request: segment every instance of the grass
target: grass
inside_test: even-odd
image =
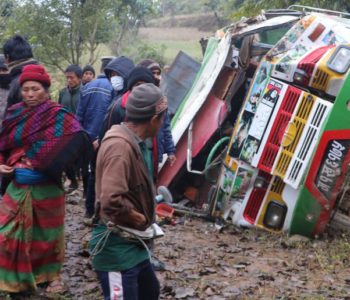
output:
[[[194,28],[175,28],[148,28],[140,29],[140,33],[138,37],[139,41],[150,45],[158,51],[161,51],[163,44],[166,48],[163,54],[166,64],[171,64],[180,50],[181,50],[193,58],[200,62],[202,59],[202,53],[199,41],[200,37],[206,37],[212,35],[208,32],[201,32]],[[49,70],[53,80],[51,90],[51,94],[53,101],[58,99],[59,90],[65,86],[65,78],[61,71],[55,70],[54,68]],[[112,51],[107,44],[101,44],[98,48],[97,53],[97,57],[112,55]],[[80,65],[83,67],[88,62],[88,54],[86,53],[82,56]],[[93,65],[98,75],[101,64],[100,59],[98,59]],[[128,56],[130,54],[126,52],[121,54]]]
[[[169,65],[173,61],[180,50],[181,50],[193,58],[199,61],[201,61],[203,56],[202,57],[202,53],[200,45],[198,41],[180,41],[164,40],[162,41],[158,40],[154,41],[148,40],[144,40],[142,41],[151,45],[157,49],[160,49],[162,45],[165,45],[166,47],[164,54],[163,53],[165,60]]]

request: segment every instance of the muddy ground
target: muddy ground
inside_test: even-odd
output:
[[[219,231],[214,224],[198,219],[183,216],[177,218],[178,225],[164,225],[165,237],[157,241],[155,252],[157,257],[166,264],[166,270],[157,273],[161,283],[161,299],[206,299],[210,300],[233,299],[350,299],[350,238],[347,234],[329,233],[318,240],[309,240],[299,236],[291,237],[253,230],[244,230],[230,226]],[[66,216],[66,259],[62,276],[69,291],[61,296],[48,295],[42,292],[27,299],[71,299],[92,300],[103,299],[88,257],[87,246],[91,229],[83,224],[84,207],[81,192],[77,191],[67,197]],[[6,297],[0,295],[1,300]]]

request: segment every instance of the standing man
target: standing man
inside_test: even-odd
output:
[[[85,217],[91,219],[94,213],[95,193],[95,175],[96,153],[98,146],[98,139],[107,110],[113,99],[124,90],[126,82],[125,78],[134,67],[133,61],[126,57],[123,56],[110,60],[106,66],[106,59],[102,60],[101,72],[105,73],[98,76],[98,78],[85,85],[82,91],[81,96],[76,115],[83,127],[87,132],[93,142],[93,146],[95,150],[95,154],[90,162],[90,170],[86,198],[86,212]]]
[[[95,70],[92,66],[88,64],[83,68],[83,72],[82,83],[84,85],[88,83],[93,80],[94,80],[95,76]]]
[[[81,68],[77,65],[73,64],[67,67],[64,74],[65,74],[67,86],[61,90],[60,89],[58,103],[62,105],[68,109],[71,113],[75,114],[76,112],[77,106],[80,99],[80,94],[81,84],[83,72]]]
[[[18,81],[21,74],[22,70],[25,65],[34,64],[38,64],[38,62],[33,59],[33,55],[32,50],[30,45],[25,38],[19,35],[15,35],[6,41],[3,47],[3,51],[6,63],[9,69],[11,80],[9,92],[7,100],[7,107],[22,101],[22,99],[19,82]]]
[[[99,224],[94,227],[90,246],[92,250],[93,260],[93,266],[96,271],[101,284],[105,300],[110,299],[139,300],[155,300],[159,298],[159,283],[151,265],[147,247],[139,242],[130,241],[111,229],[115,225],[120,225],[143,231],[155,221],[155,191],[152,178],[153,174],[151,159],[151,154],[145,143],[145,139],[154,137],[162,125],[164,114],[167,108],[167,101],[157,86],[147,83],[133,88],[126,105],[126,113],[127,121],[119,125],[114,125],[106,134],[102,141],[97,160],[96,177],[96,190],[97,198],[100,203]],[[104,245],[97,252],[93,250],[99,242]],[[106,241],[100,242],[101,236],[105,236]],[[106,227],[108,223],[111,227]]]
[[[76,113],[76,110],[80,97],[81,81],[83,72],[81,68],[76,64],[72,64],[67,67],[65,71],[65,75],[67,84],[67,86],[61,90],[60,89],[58,103],[64,106],[69,111],[74,114]],[[70,164],[65,171],[67,177],[70,181],[68,192],[70,192],[78,188],[77,174],[79,170],[77,165]],[[87,183],[87,179],[84,180],[84,176],[83,174],[84,191]]]
[[[156,81],[156,85],[159,87],[160,86],[161,76],[161,68],[159,63],[151,59],[145,59],[140,62],[139,62],[138,66],[146,67],[146,68],[150,69]]]

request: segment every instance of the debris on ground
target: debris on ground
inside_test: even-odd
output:
[[[350,293],[350,235],[329,233],[318,240],[307,240],[298,236],[294,237],[255,230],[246,230],[229,225],[218,231],[213,223],[199,219],[182,216],[176,225],[162,225],[166,236],[156,241],[155,257],[165,264],[165,271],[156,273],[161,283],[161,299],[204,299],[208,300],[235,299],[271,299],[275,298],[294,299],[316,299],[346,299]],[[97,300],[102,298],[99,284],[92,269],[88,251],[88,244],[91,228],[84,225],[84,203],[80,189],[67,196],[66,213],[66,258],[61,277],[69,290],[63,295],[50,296],[39,290],[39,294],[26,299]],[[7,299],[1,293],[0,299]]]

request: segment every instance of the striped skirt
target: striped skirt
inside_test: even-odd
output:
[[[56,185],[52,184],[20,185],[12,181],[8,187],[5,195],[0,203],[0,290],[10,292],[17,292],[35,290],[38,283],[50,282],[59,278],[60,271],[64,260],[64,216],[65,212],[64,201],[64,192]]]

